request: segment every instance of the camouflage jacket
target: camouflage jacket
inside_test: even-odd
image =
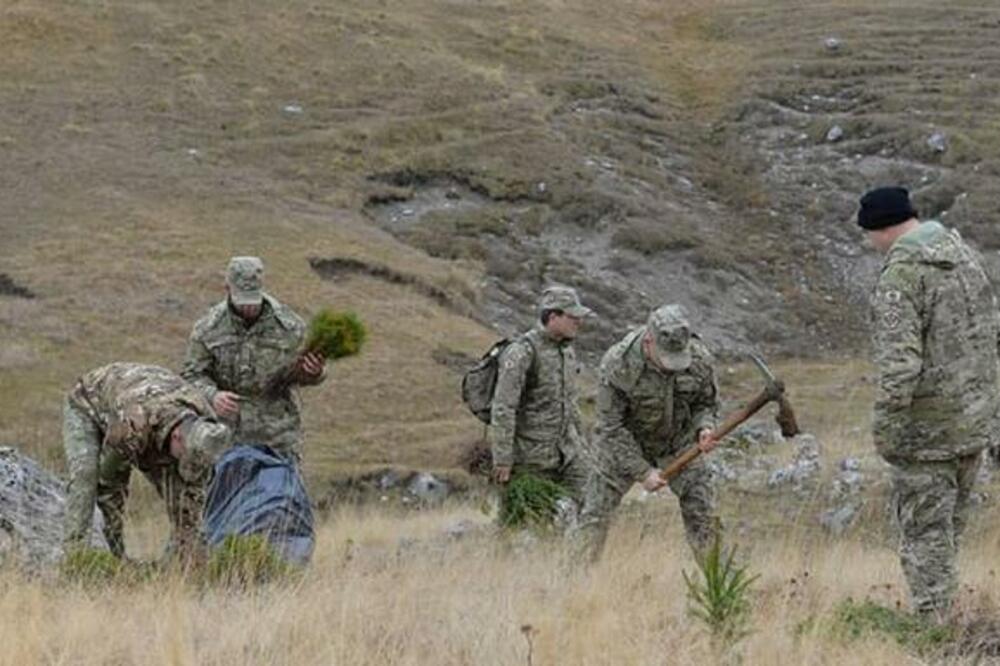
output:
[[[872,319],[874,361],[877,369],[876,397],[874,407],[873,438],[880,455],[893,462],[946,460],[977,452],[992,442],[998,406],[998,338],[1000,327],[994,293],[977,254],[964,243],[957,231],[949,230],[936,222],[926,222],[896,241],[888,253],[873,296]]]
[[[492,405],[491,422],[488,430],[494,464],[500,466],[525,465],[546,469],[558,468],[562,463],[580,453],[582,431],[578,400],[577,377],[580,371],[571,342],[556,342],[540,328],[536,328],[512,342],[501,355],[497,382]]]
[[[234,433],[233,441],[237,443],[264,444],[283,452],[297,451],[302,441],[301,405],[294,388],[290,387],[275,395],[266,395],[264,389],[272,377],[294,363],[303,340],[305,329],[304,323],[296,314],[269,295],[265,295],[263,309],[259,318],[249,326],[231,309],[227,299],[214,306],[195,324],[189,340],[182,376],[200,388],[210,401],[219,390],[236,393],[242,397],[238,419],[228,422]],[[325,378],[325,374],[318,377],[301,377],[295,383],[300,385],[321,383]]]
[[[710,353],[700,339],[692,338],[693,363],[690,368],[682,372],[661,371],[648,363],[642,349],[642,339],[647,329],[643,326],[632,332],[608,350],[600,365],[595,436],[595,446],[602,468],[629,480],[638,481],[645,477],[661,459],[694,444],[698,430],[715,427],[719,407],[718,392]]]
[[[103,444],[123,454],[136,467],[146,470],[174,463],[165,442],[169,434],[185,415],[193,413],[199,416],[214,416],[214,412],[203,394],[169,370],[157,366],[118,362],[96,369],[83,376],[69,394],[69,402],[87,415],[100,429],[104,436]]]

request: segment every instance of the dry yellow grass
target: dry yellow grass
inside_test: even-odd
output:
[[[62,394],[81,370],[122,358],[178,366],[191,323],[221,295],[222,270],[230,254],[258,253],[267,261],[269,289],[305,315],[322,306],[356,310],[371,328],[371,342],[364,356],[335,365],[326,386],[305,392],[308,439],[305,470],[314,482],[371,464],[447,466],[456,448],[481,430],[458,404],[457,376],[429,355],[442,343],[467,354],[486,348],[494,333],[406,288],[359,276],[340,282],[323,281],[307,266],[308,257],[349,257],[390,265],[474,308],[481,265],[434,260],[377,230],[359,214],[374,173],[412,165],[473,167],[499,174],[498,190],[555,170],[568,159],[563,144],[542,130],[556,100],[541,92],[552,81],[638,81],[668,102],[668,122],[710,119],[735,96],[761,45],[730,39],[731,22],[796,10],[793,0],[514,0],[510,2],[253,0],[240,2],[69,0],[10,0],[0,5],[0,183],[5,194],[0,226],[0,269],[39,294],[38,300],[0,299],[0,443],[17,443],[55,468],[61,465],[59,409]],[[681,568],[692,566],[672,500],[643,507],[616,526],[606,561],[588,573],[567,574],[558,568],[559,553],[544,545],[523,553],[488,540],[459,541],[439,553],[419,546],[397,556],[399,538],[428,539],[456,518],[485,519],[463,506],[407,516],[344,509],[322,524],[315,562],[299,583],[242,593],[198,592],[176,581],[90,592],[0,575],[0,664],[526,664],[525,624],[533,627],[534,664],[610,664],[715,663],[707,636],[686,614]],[[888,544],[875,544],[868,530],[839,542],[819,535],[812,517],[792,525],[730,496],[723,502],[730,522],[743,518],[767,528],[767,539],[751,529],[747,542],[751,566],[762,575],[754,601],[754,632],[741,647],[744,664],[899,664],[913,660],[887,639],[844,645],[823,632],[797,634],[799,623],[874,590],[888,604],[902,600],[898,566]],[[863,363],[778,363],[805,426],[826,444],[825,459],[870,454]],[[988,514],[981,514],[963,551],[963,578],[989,601],[1000,602],[993,571],[1000,533]],[[148,486],[139,482],[128,522],[130,551],[152,556],[164,539],[164,523]],[[746,367],[721,375],[725,397],[745,400],[759,386]],[[828,4],[831,13],[867,5],[852,0]],[[301,121],[281,112],[291,102],[305,107]],[[901,12],[924,2],[893,0]]]
[[[456,507],[402,517],[366,510],[339,511],[321,528],[315,562],[300,581],[242,592],[192,589],[175,579],[133,588],[87,591],[39,582],[23,582],[9,575],[0,578],[0,664],[411,664],[527,664],[527,640],[522,628],[530,624],[535,664],[683,664],[733,662],[716,656],[704,628],[687,615],[682,569],[693,568],[672,499],[618,521],[605,560],[590,571],[567,571],[557,544],[525,548],[489,538],[441,539],[442,528],[457,520],[486,521],[473,510]],[[833,608],[847,598],[872,598],[889,605],[905,601],[897,560],[889,548],[868,546],[856,539],[826,540],[792,523],[780,537],[752,545],[748,564],[761,575],[753,595],[753,632],[736,650],[747,664],[915,664],[917,660],[885,636],[845,643],[817,623],[814,629],[801,629],[808,620],[828,618]],[[978,523],[962,559],[963,581],[977,590],[964,596],[965,603],[1000,602],[992,562],[1000,537],[995,524]],[[155,537],[143,545],[155,550]]]

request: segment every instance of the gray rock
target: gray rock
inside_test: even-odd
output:
[[[478,529],[478,525],[474,521],[467,519],[461,519],[452,523],[445,528],[445,535],[450,538],[456,540],[463,538]]]
[[[839,468],[844,471],[852,471],[856,472],[861,470],[861,463],[859,459],[853,457],[849,457],[844,459],[840,463]]]
[[[63,481],[11,447],[0,447],[0,560],[13,563],[29,571],[39,571],[55,565],[62,556],[63,522],[66,489]],[[103,518],[95,508],[94,524],[91,535],[91,543],[95,548],[108,549],[102,534]]]
[[[402,483],[404,477],[396,470],[390,469],[385,472],[378,478],[377,483],[378,489],[384,491],[394,488]]]
[[[936,132],[927,139],[927,146],[936,153],[945,153],[948,149],[948,142],[947,137],[942,133]]]
[[[830,533],[838,536],[844,533],[854,522],[859,512],[860,505],[856,503],[849,503],[826,511],[822,513],[819,519],[820,524]]]
[[[856,471],[841,471],[833,482],[833,491],[834,497],[843,497],[857,494],[862,490],[864,479],[864,475]]]
[[[816,437],[810,434],[800,434],[793,439],[793,443],[797,446],[796,460],[818,460],[820,456],[821,447]]]
[[[450,494],[450,486],[445,482],[428,473],[422,472],[415,475],[410,481],[407,487],[408,492],[413,498],[422,503],[427,504],[439,504]]]
[[[844,129],[840,125],[835,125],[826,133],[826,141],[832,143],[838,142],[844,137],[845,133]]]
[[[556,509],[553,522],[557,531],[567,533],[575,529],[578,525],[580,508],[574,500],[569,498],[560,498],[556,503]]]
[[[773,488],[789,482],[792,480],[792,472],[790,468],[779,468],[781,469],[774,470],[768,478],[767,483],[768,486]]]
[[[786,466],[773,471],[768,478],[767,485],[772,488],[787,484],[793,485],[798,489],[804,489],[816,480],[820,471],[820,444],[813,435],[803,434],[796,437],[793,441],[797,448],[794,460]]]
[[[752,446],[764,446],[774,444],[781,441],[780,431],[770,423],[762,422],[759,421],[745,424],[736,429],[729,437]]]

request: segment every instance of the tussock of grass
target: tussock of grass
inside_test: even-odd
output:
[[[833,627],[834,634],[845,640],[854,640],[865,637],[882,635],[893,639],[901,646],[923,653],[940,648],[955,638],[955,629],[950,626],[936,624],[912,614],[900,610],[888,608],[871,601],[856,602],[849,599],[839,604],[834,613]]]
[[[60,563],[59,571],[61,579],[72,584],[77,584],[87,588],[104,587],[112,585],[128,586],[150,581],[155,578],[158,570],[157,564],[118,559],[108,551],[89,547],[70,549]]]
[[[208,584],[231,586],[242,586],[262,584],[286,578],[296,570],[280,557],[263,535],[242,536],[230,535],[225,538],[221,544],[214,549],[204,570],[202,580]]]

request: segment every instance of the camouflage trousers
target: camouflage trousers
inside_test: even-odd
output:
[[[698,460],[669,482],[670,491],[678,498],[687,541],[697,557],[711,546],[719,531],[720,524],[716,507],[716,487],[712,470],[702,462]],[[607,538],[612,517],[632,483],[628,479],[596,472],[588,478],[579,525],[574,538],[577,543],[577,559],[594,562],[601,557]]]
[[[70,470],[70,489],[67,507],[67,540],[76,541],[89,532],[95,500],[105,519],[104,536],[113,554],[122,558],[125,554],[124,534],[124,513],[132,467],[128,459],[114,448],[103,446],[103,434],[87,414],[68,403],[64,415],[64,447]],[[201,520],[209,469],[201,479],[184,479],[179,472],[178,466],[175,462],[140,470],[165,502],[172,529],[170,549],[185,557],[199,555],[202,549]]]
[[[940,614],[950,609],[957,587],[956,558],[960,536],[966,524],[971,491],[979,469],[980,456],[976,454],[947,462],[915,463],[893,468],[893,507],[900,534],[899,553],[902,568],[910,590],[914,610],[923,614]]]

